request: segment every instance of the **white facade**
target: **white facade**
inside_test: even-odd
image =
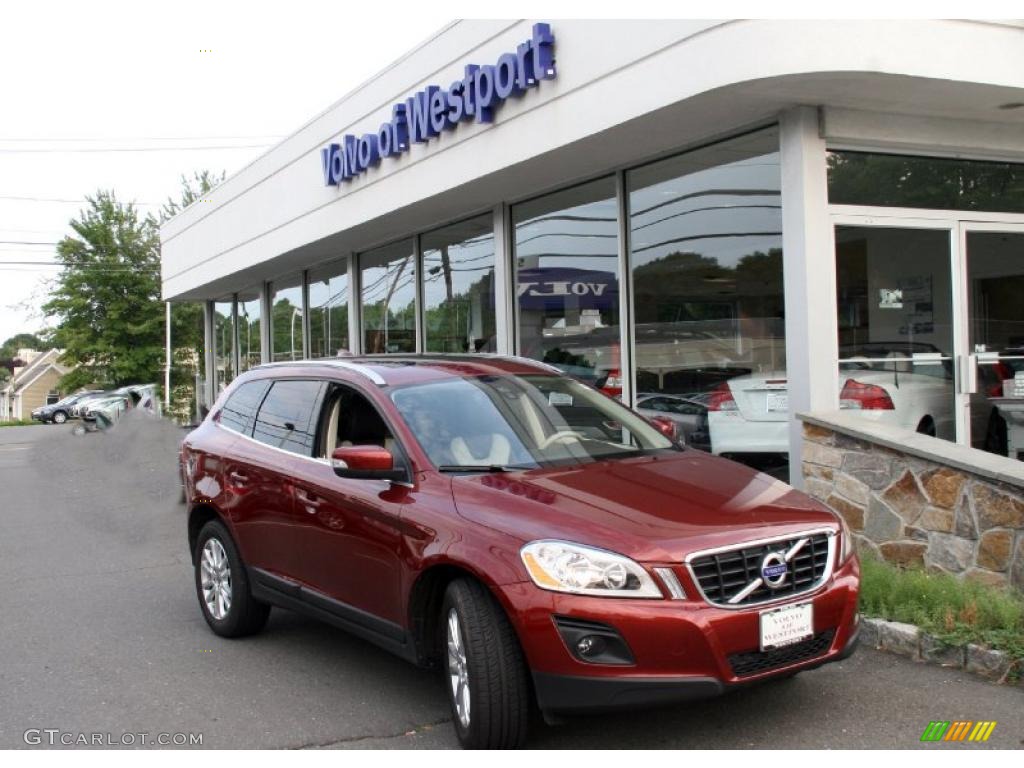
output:
[[[315,118],[161,228],[164,299],[221,301],[253,288],[258,296],[259,340],[235,338],[230,353],[268,360],[272,353],[268,283],[340,258],[349,258],[347,349],[362,353],[357,253],[482,213],[494,221],[495,350],[525,352],[517,327],[515,271],[525,266],[514,258],[510,205],[588,180],[613,176],[618,204],[619,312],[624,400],[635,397],[636,346],[627,218],[628,170],[644,163],[764,127],[777,126],[781,176],[784,325],[789,413],[839,407],[835,226],[842,221],[865,224],[879,212],[828,203],[825,153],[840,149],[1024,163],[1024,108],[1012,108],[1024,100],[1024,23],[960,21],[561,21],[552,23],[557,76],[502,104],[490,125],[466,122],[335,187],[322,183],[320,150],[343,135],[371,132],[391,117],[391,106],[430,84],[445,85],[461,77],[466,63],[492,63],[531,36],[532,20],[454,22]],[[423,282],[417,287],[415,348],[424,349]],[[790,419],[790,456],[800,456],[801,442],[796,420]],[[294,304],[309,348],[307,301]],[[999,212],[980,218],[1013,226],[1024,218]],[[960,237],[961,216],[946,215],[944,219]],[[216,347],[216,328],[209,324],[208,350]],[[210,351],[206,370],[218,367]]]

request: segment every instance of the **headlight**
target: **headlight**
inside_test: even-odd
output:
[[[651,577],[639,564],[619,554],[572,543],[554,540],[542,540],[529,543],[521,549],[521,558],[534,583],[541,588],[554,591],[596,596],[647,598],[661,598],[662,594]]]
[[[845,563],[854,552],[854,547],[851,530],[844,517],[837,513],[836,516],[838,519],[841,527],[840,540],[841,547],[839,564]]]

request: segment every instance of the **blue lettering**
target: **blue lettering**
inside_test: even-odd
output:
[[[430,101],[438,86],[428,86],[425,90],[417,93],[407,101],[407,112],[409,120],[410,137],[413,142],[422,143],[426,141],[431,137],[437,135],[430,122]]]
[[[498,99],[505,100],[518,90],[517,81],[517,62],[516,55],[508,53],[500,57],[494,71],[495,92]]]
[[[361,170],[364,170],[370,166],[379,162],[377,136],[374,134],[365,134],[359,139],[357,151],[358,162]]]
[[[462,93],[465,86],[464,81],[455,81],[450,87],[447,93],[448,110],[447,117],[449,124],[453,126],[459,122],[465,115]]]
[[[465,116],[471,117],[475,115],[476,109],[474,83],[475,74],[479,68],[477,65],[470,64],[465,66],[464,70],[463,89],[463,111]]]
[[[431,92],[429,104],[430,125],[435,136],[446,128],[447,96],[447,92],[437,89]]]
[[[357,139],[351,135],[346,135],[343,140],[344,144],[345,178],[349,178],[359,174],[362,170],[358,164]]]
[[[533,26],[532,35],[533,68],[535,77],[541,79],[552,79],[556,76],[552,49],[554,38],[550,31],[550,26],[545,23],[538,23]]]
[[[393,139],[392,153],[397,154],[408,149],[409,145],[408,127],[406,113],[406,103],[398,103],[393,106],[392,121],[391,120]]]
[[[389,122],[385,122],[379,128],[377,132],[377,146],[380,157],[387,157],[398,153],[393,151],[393,137],[392,124]]]
[[[332,182],[331,167],[331,147],[335,145],[331,145],[330,147],[321,149],[321,158],[324,186],[330,186],[336,182]]]
[[[476,98],[476,122],[487,123],[493,121],[492,106],[495,100],[495,67],[488,65],[484,65],[478,68],[474,76],[474,86]]]
[[[517,46],[514,52],[502,54],[494,65],[466,64],[463,79],[454,81],[446,91],[433,84],[392,106],[392,119],[381,124],[376,131],[360,136],[346,135],[337,143],[332,143],[320,150],[321,170],[325,186],[337,185],[362,173],[385,157],[396,156],[409,149],[411,142],[424,143],[444,130],[454,128],[460,121],[474,118],[479,123],[491,123],[495,110],[506,100],[538,85],[539,81],[553,79],[556,75],[553,51],[554,37],[548,23],[533,24],[530,38]]]
[[[517,83],[520,90],[524,90],[536,83],[533,70],[532,41],[526,41],[518,46],[516,51],[517,69]]]

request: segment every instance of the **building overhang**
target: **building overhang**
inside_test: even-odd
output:
[[[858,22],[595,22],[567,21],[554,24],[558,77],[503,107],[491,124],[468,123],[336,187],[323,185],[319,150],[344,133],[370,132],[389,116],[391,104],[432,82],[445,83],[461,74],[464,63],[488,61],[529,35],[529,22],[461,22],[451,26],[331,108],[161,228],[163,293],[168,300],[213,299],[312,265],[557,187],[774,121],[779,113],[796,105],[822,106],[821,134],[834,144],[1024,160],[1024,110],[999,107],[1024,100],[1024,26],[958,21]]]

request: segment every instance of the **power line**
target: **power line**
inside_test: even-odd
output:
[[[149,147],[130,148],[126,147],[88,148],[34,148],[20,149],[0,148],[0,154],[53,153],[116,153],[186,151],[226,150],[241,149],[259,149],[268,147],[273,145],[266,143],[262,144],[228,145],[205,145],[183,146]]]
[[[11,245],[45,246],[52,246],[59,245],[57,241],[50,242],[38,241],[30,241],[8,240],[0,240],[0,244]]]
[[[36,202],[70,203],[78,204],[90,202],[85,199],[51,198],[45,197],[19,196],[0,195],[0,200],[6,200]],[[154,203],[135,201],[129,201],[131,204],[139,206],[155,207],[159,205]]]
[[[131,137],[53,137],[49,138],[35,137],[14,137],[6,138],[0,137],[0,143],[15,142],[49,143],[72,142],[117,142],[148,141],[221,141],[266,139],[279,140],[282,136],[266,134],[268,135],[259,135],[233,136],[228,135],[214,136],[153,136]]]

